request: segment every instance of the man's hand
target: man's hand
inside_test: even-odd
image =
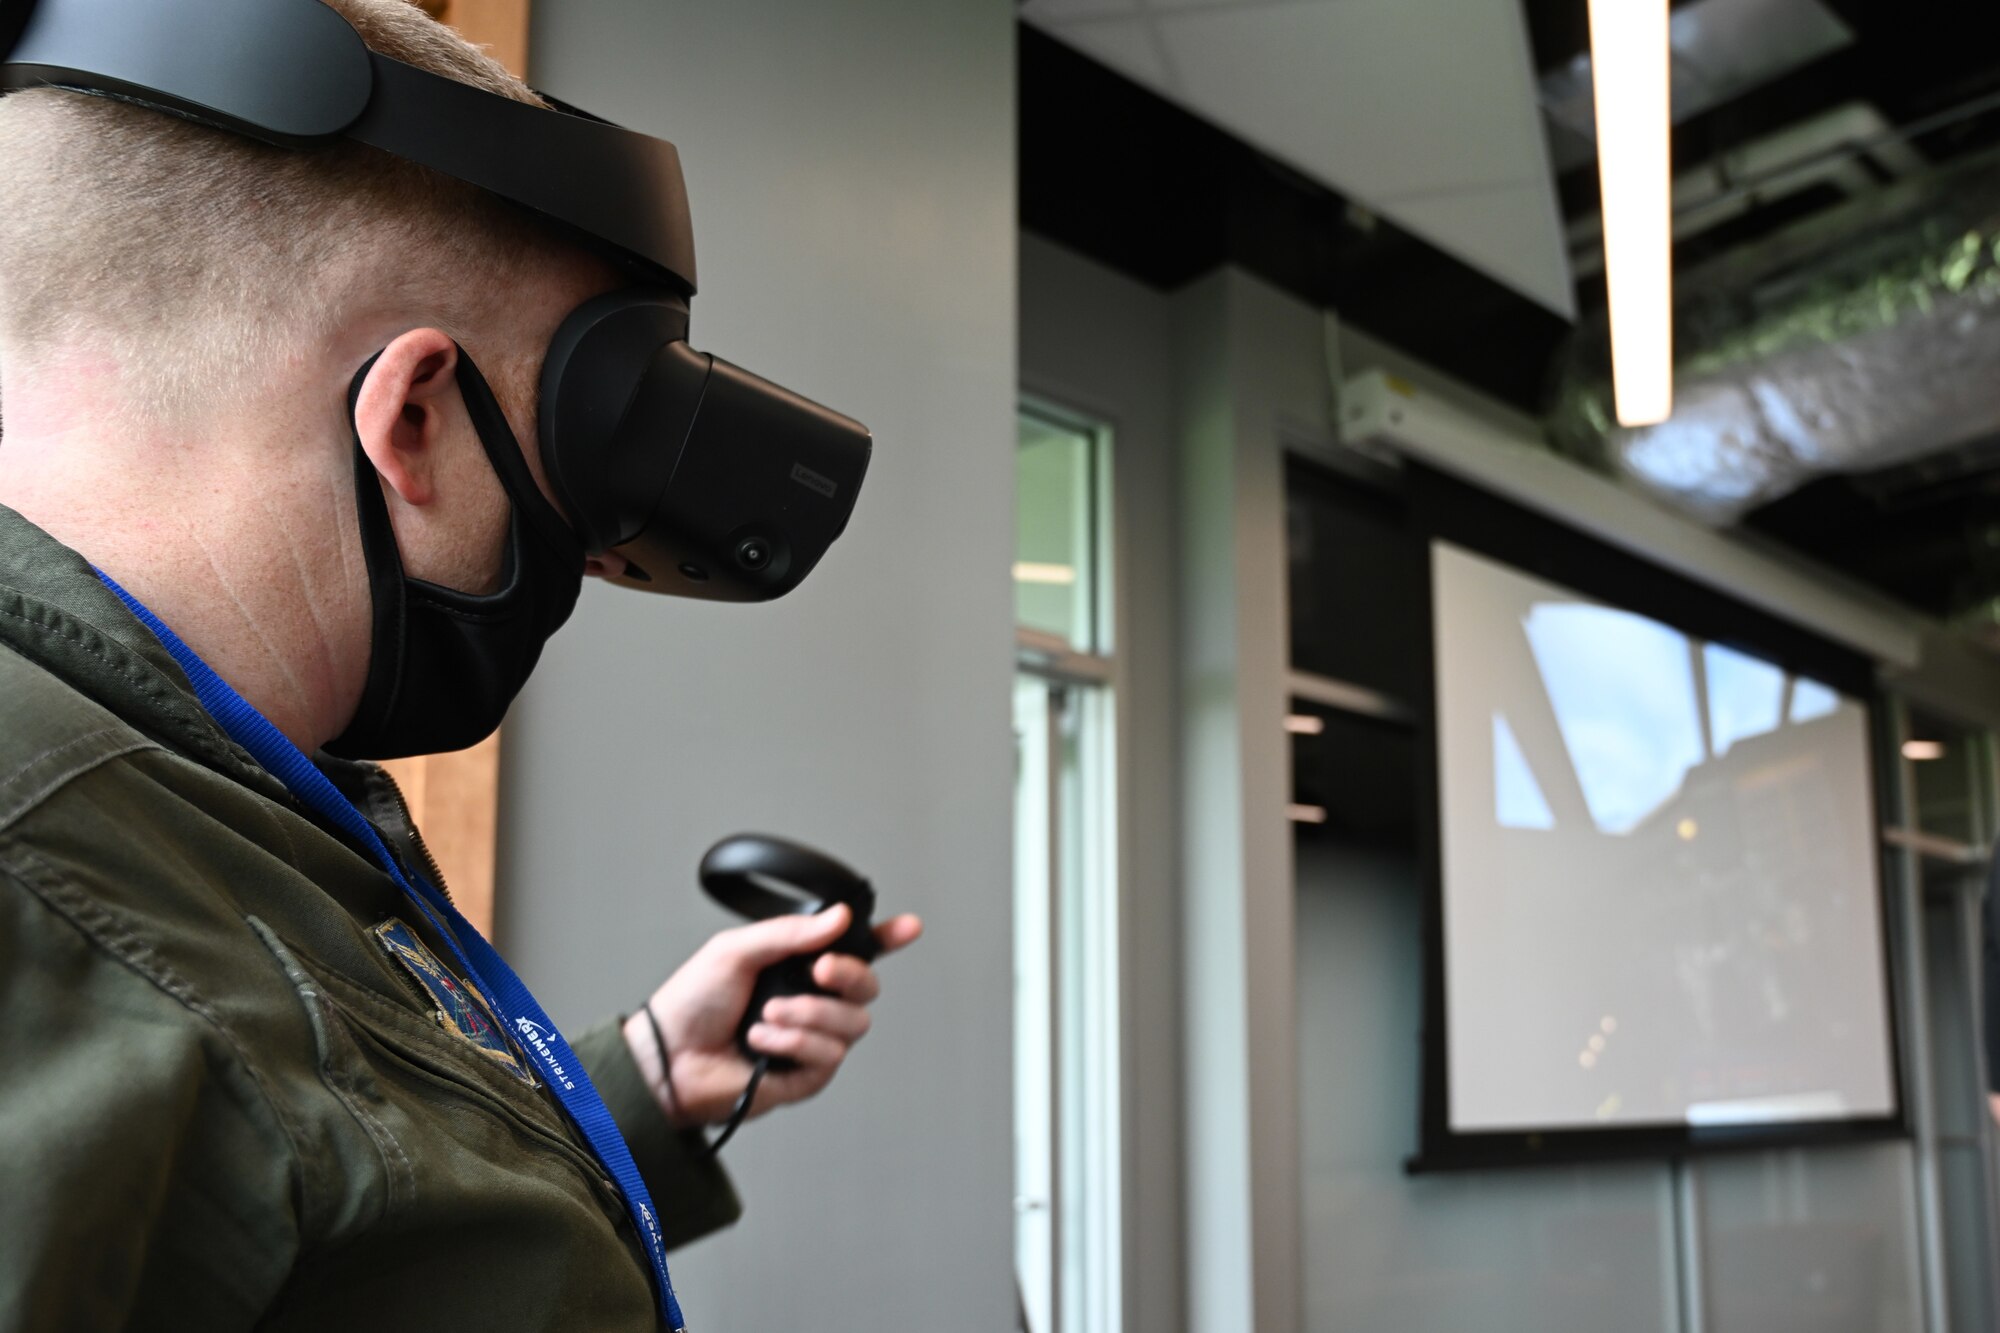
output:
[[[779,917],[717,933],[655,992],[648,1003],[665,1039],[671,1067],[665,1071],[645,1012],[636,1013],[623,1025],[626,1042],[661,1107],[675,1127],[687,1128],[724,1122],[748,1082],[752,1066],[736,1045],[735,1034],[760,970],[790,956],[817,952],[831,945],[848,928],[849,908],[840,904],[817,915]],[[829,996],[799,995],[772,999],[747,1035],[755,1051],[796,1061],[797,1069],[773,1070],[762,1080],[750,1116],[815,1095],[829,1083],[849,1050],[871,1026],[866,1007],[879,995],[879,980],[869,963],[845,955],[827,955],[814,964],[813,978]],[[923,927],[916,916],[900,915],[875,927],[883,955],[917,940]]]

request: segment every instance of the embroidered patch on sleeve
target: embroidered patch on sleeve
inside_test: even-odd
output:
[[[436,1018],[442,1027],[462,1038],[530,1086],[536,1086],[533,1077],[475,989],[444,967],[407,924],[393,916],[370,930],[385,951],[405,969],[434,1002]]]

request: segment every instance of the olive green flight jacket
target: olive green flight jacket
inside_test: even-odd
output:
[[[176,663],[78,556],[12,511],[0,507],[0,1330],[496,1330],[650,1330],[661,1326],[648,1263],[611,1181],[544,1089],[451,1028],[408,960],[451,956],[372,859],[317,823],[208,717]],[[740,1210],[726,1175],[662,1117],[610,1022],[572,1043],[626,1135],[673,1245],[733,1222]],[[329,761],[328,770],[405,861],[427,861],[393,785],[375,766]],[[399,958],[372,929],[398,919],[419,945]]]

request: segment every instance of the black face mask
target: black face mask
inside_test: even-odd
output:
[[[483,376],[460,348],[457,379],[474,428],[513,505],[501,591],[486,595],[468,594],[409,577],[404,570],[380,480],[356,433],[355,462],[359,523],[372,601],[373,634],[368,675],[358,710],[350,726],[324,749],[346,758],[382,759],[463,749],[490,736],[529,677],[546,642],[569,618],[580,592],[585,565],[584,546],[538,488],[509,425]],[[349,391],[350,420],[364,379],[374,360],[358,372]]]

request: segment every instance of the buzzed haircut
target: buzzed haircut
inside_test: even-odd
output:
[[[81,345],[116,362],[121,382],[151,416],[168,419],[208,407],[264,367],[317,342],[356,314],[412,308],[465,344],[468,332],[504,318],[510,287],[562,244],[526,215],[470,186],[364,145],[344,141],[305,151],[279,148],[104,97],[41,88],[0,97],[0,370],[28,375],[56,348]],[[391,58],[521,102],[542,103],[522,80],[408,0],[324,0],[355,27],[369,47]],[[488,365],[496,381],[533,370]]]

